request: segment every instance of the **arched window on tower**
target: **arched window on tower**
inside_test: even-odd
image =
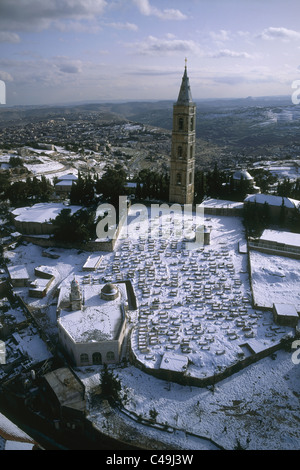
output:
[[[193,146],[190,146],[190,158],[193,158]]]
[[[177,173],[176,179],[176,183],[177,185],[181,185],[182,182],[181,177],[181,173]]]
[[[179,117],[178,122],[178,128],[179,130],[183,130],[183,126],[184,122],[182,117]]]
[[[191,117],[190,124],[190,131],[193,131],[194,129],[194,117]]]
[[[190,172],[189,175],[189,184],[193,183],[192,182],[192,172]]]
[[[182,146],[179,146],[178,149],[178,158],[182,158],[183,154],[183,151]]]

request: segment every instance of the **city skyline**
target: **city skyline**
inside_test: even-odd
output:
[[[186,59],[194,99],[213,98],[237,98],[251,96],[293,95],[292,83],[300,78],[299,50],[300,46],[300,31],[297,18],[298,5],[295,0],[240,1],[236,0],[189,0],[183,3],[177,0],[93,0],[51,0],[46,3],[39,0],[2,0],[0,10],[0,79],[6,84],[6,105],[35,105],[68,103],[84,101],[145,100],[176,100]]]

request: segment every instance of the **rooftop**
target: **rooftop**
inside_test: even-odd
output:
[[[262,204],[266,203],[273,206],[281,206],[283,202],[285,207],[290,208],[299,207],[300,205],[300,201],[285,197],[278,196],[266,194],[253,194],[255,195],[250,195],[245,198],[244,202],[256,202],[260,204]]]
[[[100,296],[103,285],[99,284],[89,285],[85,284],[81,286],[83,302],[83,306],[82,310],[72,311],[62,309],[58,321],[63,328],[68,332],[75,342],[83,342],[111,340],[116,340],[123,320],[122,304],[127,302],[127,295],[125,283],[117,285],[122,296],[114,300],[107,301],[102,299]],[[64,292],[64,296],[68,296],[69,291],[67,287]],[[60,296],[60,302],[65,301]]]
[[[37,222],[39,223],[50,222],[51,219],[55,219],[60,213],[64,209],[70,209],[72,214],[76,212],[82,208],[79,206],[71,205],[67,206],[62,203],[41,203],[31,206],[23,207],[15,209],[12,213],[15,217],[15,220],[22,222]]]
[[[282,231],[267,229],[265,229],[260,238],[262,240],[266,241],[270,241],[287,245],[300,247],[300,234],[286,231]]]

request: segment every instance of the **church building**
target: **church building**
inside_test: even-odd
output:
[[[187,70],[186,64],[177,101],[173,107],[173,122],[170,171],[169,203],[189,204],[193,204],[194,194],[195,151],[196,135],[195,131],[196,117],[196,106],[192,99]]]

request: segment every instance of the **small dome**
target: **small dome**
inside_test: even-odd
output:
[[[106,294],[111,294],[115,293],[118,289],[117,288],[114,284],[110,283],[107,283],[102,289],[101,291]]]
[[[233,179],[238,180],[253,180],[253,178],[249,173],[247,170],[237,170],[233,175]]]
[[[118,297],[119,293],[119,290],[117,286],[111,283],[108,283],[104,285],[104,286],[101,290],[101,297],[106,300],[113,300]]]

